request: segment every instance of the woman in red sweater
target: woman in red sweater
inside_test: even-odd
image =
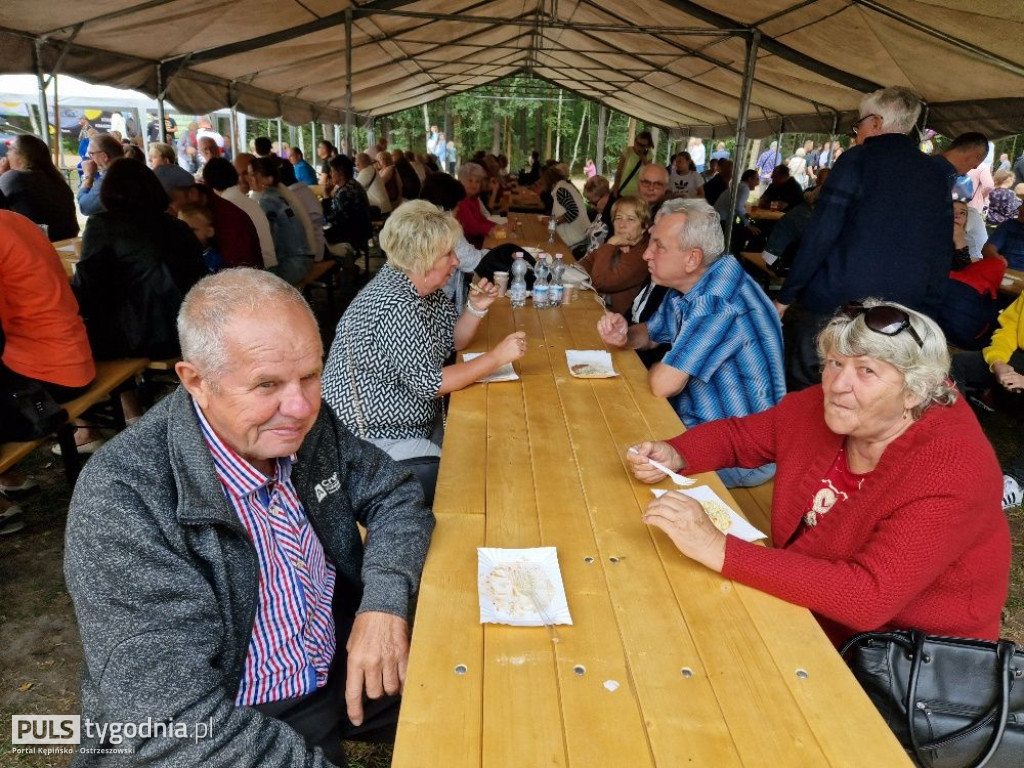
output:
[[[479,197],[483,183],[487,176],[483,168],[475,163],[466,163],[460,168],[458,178],[465,190],[466,195],[458,204],[455,211],[455,217],[462,227],[466,240],[476,247],[481,249],[484,240],[496,224],[484,214]]]
[[[650,457],[674,469],[697,473],[729,466],[753,467],[776,461],[771,527],[776,548],[764,548],[718,532],[698,503],[680,493],[669,493],[648,505],[643,520],[665,531],[684,554],[728,577],[812,610],[831,640],[838,645],[856,632],[885,629],[918,629],[931,634],[996,639],[1007,590],[1011,551],[1008,525],[1000,507],[1001,474],[996,457],[971,410],[957,395],[947,377],[949,358],[943,333],[931,319],[901,306],[870,300],[842,308],[818,337],[818,350],[824,365],[822,385],[788,395],[773,409],[748,417],[705,423],[669,441],[636,445],[638,454],[627,454],[637,478],[650,483],[665,477],[646,461]]]

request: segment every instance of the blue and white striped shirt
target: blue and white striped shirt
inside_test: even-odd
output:
[[[260,571],[257,610],[236,702],[237,706],[249,706],[307,695],[325,684],[336,646],[332,602],[335,586],[335,565],[329,561],[307,517],[290,478],[294,457],[277,459],[276,478],[268,478],[230,448],[215,434],[198,405],[194,405],[225,496],[248,532],[257,556]]]
[[[781,323],[767,295],[744,271],[734,257],[725,255],[712,264],[694,287],[686,295],[670,289],[657,311],[647,322],[648,332],[652,342],[673,344],[661,362],[690,375],[686,388],[669,400],[686,427],[718,419],[750,415],[775,406],[785,393]]]

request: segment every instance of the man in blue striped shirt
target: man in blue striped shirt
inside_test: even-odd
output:
[[[646,323],[629,326],[623,316],[607,313],[597,325],[604,342],[620,348],[645,349],[667,342],[673,347],[648,373],[653,394],[668,398],[686,427],[717,419],[746,416],[773,407],[785,393],[781,325],[769,299],[732,256],[723,256],[724,240],[718,214],[705,201],[674,199],[663,204],[651,233],[650,245],[644,255],[654,283],[671,288],[658,310]],[[773,463],[753,469],[729,468],[718,472],[727,487],[747,487],[762,484],[774,475]]]

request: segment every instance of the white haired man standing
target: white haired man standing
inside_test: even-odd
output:
[[[718,214],[705,200],[673,199],[663,203],[650,234],[650,245],[645,253],[653,283],[670,288],[653,316],[647,322],[629,325],[622,315],[608,313],[598,322],[598,330],[604,342],[620,348],[649,349],[665,342],[672,347],[649,371],[649,382],[654,395],[668,398],[686,427],[718,419],[743,416],[764,411],[778,403],[785,393],[782,354],[781,325],[768,297],[731,256],[724,255],[724,238]],[[756,486],[774,477],[774,463],[752,469],[728,468],[719,471],[722,481],[731,488]]]
[[[781,316],[795,300],[802,310],[792,322],[793,339],[787,357],[790,386],[799,390],[820,381],[820,367],[815,341],[819,332],[837,308],[850,301],[873,297],[897,302],[935,317],[942,304],[950,263],[949,233],[954,219],[947,173],[934,159],[922,153],[910,136],[921,110],[920,98],[904,87],[890,87],[865,95],[860,104],[860,117],[852,128],[858,145],[841,154],[824,186],[790,271],[775,304]]]
[[[232,269],[203,280],[185,298],[178,321],[183,360],[175,367],[183,385],[90,460],[76,487],[67,527],[65,572],[80,626],[84,652],[82,706],[85,735],[77,765],[314,766],[345,765],[342,738],[382,739],[393,732],[408,653],[408,604],[417,587],[433,523],[417,482],[376,448],[350,434],[321,403],[322,347],[316,321],[299,293],[275,275],[251,269]],[[119,748],[132,754],[105,753],[112,723],[203,723],[203,729],[177,739],[153,729],[126,735]],[[368,532],[364,546],[357,523]]]

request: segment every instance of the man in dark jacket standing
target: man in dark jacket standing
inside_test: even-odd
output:
[[[320,403],[322,348],[315,320],[298,291],[265,271],[236,268],[203,280],[187,295],[178,320],[183,359],[176,368],[183,386],[96,455],[82,473],[73,497],[67,529],[65,573],[79,622],[84,649],[82,743],[77,766],[306,766],[345,765],[342,738],[381,739],[393,732],[408,653],[407,604],[417,588],[433,522],[417,481],[379,450],[353,436]],[[365,547],[356,523],[367,530]]]
[[[828,318],[844,303],[871,297],[892,300],[934,316],[941,304],[950,264],[949,234],[952,230],[952,202],[945,172],[934,159],[921,153],[908,134],[914,127],[922,107],[918,96],[903,87],[891,87],[870,93],[861,100],[859,119],[854,129],[859,144],[841,155],[822,191],[790,272],[775,304],[781,316],[795,300],[802,310],[792,323],[792,337],[787,354],[790,389],[802,389],[821,380],[815,339]]]

